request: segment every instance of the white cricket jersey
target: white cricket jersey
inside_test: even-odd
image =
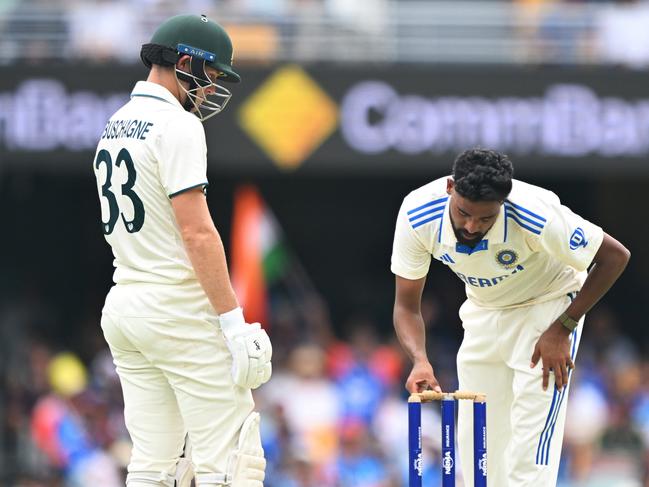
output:
[[[206,144],[204,130],[198,118],[183,109],[179,102],[166,88],[154,83],[139,81],[133,89],[130,100],[110,118],[100,139],[93,164],[101,204],[102,226],[105,237],[113,250],[115,271],[113,278],[116,284],[150,283],[175,285],[187,283],[196,288],[197,280],[185,249],[172,207],[170,198],[188,189],[207,186]]]
[[[392,273],[411,280],[423,278],[428,272],[431,256],[449,267],[465,284],[468,299],[484,308],[509,308],[546,301],[580,289],[586,277],[586,271],[603,240],[603,230],[577,215],[561,204],[558,197],[552,192],[514,179],[512,191],[504,203],[494,224],[481,241],[473,249],[457,242],[449,216],[449,196],[446,191],[448,177],[443,177],[412,191],[404,200],[397,219],[391,265]]]

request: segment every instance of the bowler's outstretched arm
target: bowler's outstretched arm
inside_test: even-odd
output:
[[[427,357],[425,343],[425,327],[421,313],[421,299],[426,279],[425,277],[415,280],[411,280],[396,276],[396,283],[395,302],[393,314],[393,320],[397,336],[402,346],[413,362],[413,368],[406,382],[406,389],[412,393],[430,389],[442,391],[434,375],[433,369]]]

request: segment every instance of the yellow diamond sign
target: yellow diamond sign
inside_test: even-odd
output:
[[[246,132],[267,154],[282,169],[295,169],[336,129],[338,114],[337,106],[327,94],[299,66],[290,65],[279,69],[244,103],[239,112],[239,122]]]

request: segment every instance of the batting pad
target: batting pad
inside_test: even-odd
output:
[[[266,462],[261,444],[260,429],[260,415],[256,412],[252,412],[246,419],[243,424],[241,430],[238,443],[238,448],[231,455],[228,466],[228,477],[232,479],[231,487],[263,487],[263,481],[265,477],[265,472]]]
[[[176,469],[175,480],[176,482],[175,487],[190,487],[192,480],[194,477],[194,469],[191,460],[188,458],[181,458],[178,462]]]

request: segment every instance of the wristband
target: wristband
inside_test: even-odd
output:
[[[558,317],[558,321],[566,328],[572,332],[573,331],[577,328],[578,324],[579,323],[569,316],[564,312]]]
[[[238,307],[225,313],[219,314],[219,320],[221,327],[224,331],[236,326],[244,325],[245,321],[242,308]]]

